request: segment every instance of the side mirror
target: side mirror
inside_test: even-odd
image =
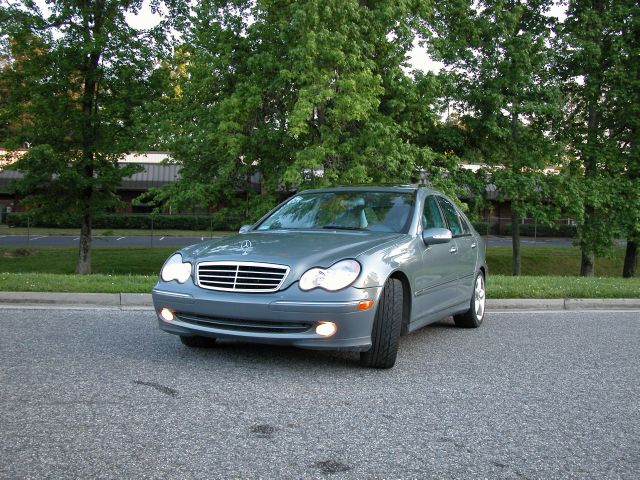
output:
[[[239,232],[240,234],[248,232],[252,227],[252,225],[244,225],[240,227]]]
[[[452,233],[450,230],[443,228],[430,228],[423,231],[422,236],[423,241],[427,246],[432,245],[441,244],[445,244],[450,242],[452,238]]]

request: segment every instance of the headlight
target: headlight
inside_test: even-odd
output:
[[[357,278],[361,270],[360,264],[354,260],[343,260],[326,269],[316,268],[311,269],[304,273],[300,279],[299,284],[301,289],[307,291],[316,288],[321,288],[331,291],[336,291],[351,285]]]
[[[192,269],[192,264],[188,262],[183,263],[181,254],[175,254],[170,257],[161,270],[161,279],[166,282],[176,280],[180,283],[185,283],[191,275]]]

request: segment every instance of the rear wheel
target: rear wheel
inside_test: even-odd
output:
[[[403,289],[401,281],[390,277],[386,282],[381,294],[372,329],[372,348],[366,352],[361,352],[360,359],[362,365],[368,367],[386,369],[393,367],[395,363],[397,355],[402,322],[403,304]]]
[[[184,336],[180,335],[180,340],[185,346],[193,348],[206,348],[211,347],[215,345],[216,340],[215,338],[198,336]]]
[[[476,276],[470,304],[470,309],[466,312],[462,314],[453,316],[456,326],[464,328],[476,328],[480,326],[483,320],[485,314],[486,294],[485,281],[483,273],[479,272]]]

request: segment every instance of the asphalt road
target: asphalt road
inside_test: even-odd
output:
[[[310,351],[226,342],[211,350],[188,350],[173,336],[159,331],[150,311],[68,310],[4,310],[0,323],[0,478],[357,478],[394,478],[635,479],[640,477],[640,349],[640,312],[490,313],[480,330],[458,330],[448,320],[403,338],[397,366],[388,372],[359,368],[355,354]]]
[[[177,237],[171,236],[93,236],[93,246],[102,247],[152,247],[172,246],[181,247],[201,242],[212,238],[208,236]],[[78,245],[79,237],[75,236],[49,235],[0,235],[0,247],[22,248],[45,247],[55,246],[60,247],[70,247]],[[537,239],[529,238],[522,238],[521,244],[527,246],[572,246],[572,239],[552,238]],[[511,237],[492,237],[487,238],[489,246],[512,246]]]
[[[191,237],[171,236],[93,236],[93,246],[100,247],[156,247],[171,246],[180,247],[194,244],[203,241],[208,240],[212,237],[206,236],[195,236]],[[49,247],[74,247],[79,245],[79,236],[49,235],[0,235],[0,247],[20,248]]]

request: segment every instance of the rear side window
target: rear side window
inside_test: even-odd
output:
[[[432,195],[426,198],[423,210],[422,217],[422,226],[423,230],[431,228],[446,228],[442,215],[435,199]]]
[[[466,233],[463,228],[463,222],[454,206],[447,200],[439,196],[439,202],[453,236],[460,236]]]

